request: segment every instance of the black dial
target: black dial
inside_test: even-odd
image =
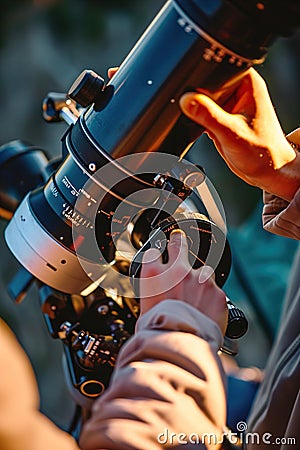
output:
[[[221,287],[225,282],[229,274],[231,265],[231,254],[228,242],[222,230],[218,227],[205,216],[203,214],[190,212],[176,214],[169,216],[161,222],[152,232],[149,238],[134,257],[130,267],[130,273],[134,284],[139,275],[144,252],[150,248],[156,248],[160,250],[162,254],[163,261],[166,262],[168,257],[166,248],[171,232],[175,229],[180,229],[184,231],[187,237],[189,249],[189,257],[190,263],[193,268],[198,268],[206,264],[212,266],[215,271],[216,283]]]

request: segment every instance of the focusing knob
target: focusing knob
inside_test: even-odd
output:
[[[226,300],[228,308],[228,323],[226,331],[226,336],[231,339],[237,339],[243,336],[246,332],[248,328],[248,322],[242,310],[234,306],[230,300],[226,296]]]
[[[68,95],[71,99],[75,100],[77,103],[83,107],[86,107],[96,102],[101,95],[104,87],[104,79],[97,74],[91,70],[84,70],[78,77],[73,84],[69,90]]]

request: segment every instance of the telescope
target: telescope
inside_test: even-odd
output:
[[[13,298],[20,300],[33,279],[39,284],[42,300],[42,308],[52,335],[66,342],[67,356],[73,384],[83,396],[90,398],[98,397],[107,386],[119,348],[133,332],[139,309],[138,290],[143,254],[149,247],[158,248],[166,261],[168,240],[172,229],[182,229],[187,236],[191,266],[195,268],[207,264],[213,267],[218,285],[223,286],[230,272],[231,258],[230,247],[226,237],[226,223],[221,203],[203,168],[188,162],[188,151],[204,130],[183,115],[178,102],[185,92],[195,91],[207,94],[221,105],[229,100],[239,82],[250,67],[263,63],[270,47],[277,37],[290,35],[299,23],[299,2],[262,1],[218,0],[168,0],[121,64],[117,72],[108,83],[92,69],[83,70],[66,94],[50,92],[43,102],[43,117],[50,122],[65,121],[68,126],[62,138],[62,156],[50,162],[44,151],[23,141],[14,141],[2,147],[0,155],[1,189],[1,215],[9,220],[5,233],[6,244],[24,268],[10,285]],[[247,330],[247,322],[242,312],[228,300],[229,314],[227,337],[235,340]]]

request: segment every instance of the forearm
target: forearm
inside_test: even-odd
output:
[[[288,199],[282,195],[279,188],[279,193],[272,192],[271,189],[264,193],[263,224],[265,229],[273,233],[299,240],[300,240],[300,161],[300,154],[299,150],[300,146],[300,128],[299,128],[287,136],[288,140],[295,144],[296,159],[293,162],[293,170],[289,175],[292,179],[289,183],[288,179],[282,181],[282,185],[292,189],[291,192],[292,197]]]
[[[74,439],[65,432],[61,431],[58,427],[42,414],[35,410],[25,409],[16,409],[12,410],[7,410],[0,415],[0,434],[1,450],[13,450],[17,449],[28,450],[80,450]]]
[[[17,449],[28,450],[51,450],[55,449],[64,450],[80,450],[73,438],[61,430],[42,414],[38,411],[39,407],[39,398],[38,389],[33,370],[26,355],[18,343],[16,338],[5,322],[0,319],[0,350],[1,354],[0,361],[0,444],[1,450],[13,450]]]
[[[217,352],[222,342],[222,336],[219,328],[215,323],[193,308],[180,301],[164,301],[146,313],[138,322],[136,335],[129,340],[120,353],[110,387],[106,393],[95,403],[91,417],[84,427],[80,441],[80,445],[83,450],[94,450],[99,448],[124,450],[146,448],[150,450],[162,448],[157,437],[163,433],[175,433],[174,444],[181,432],[188,436],[196,433],[200,439],[206,432],[214,435],[216,440],[220,439],[225,423],[226,406],[222,372]],[[206,448],[218,448],[214,444]]]

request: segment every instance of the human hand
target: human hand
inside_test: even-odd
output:
[[[225,293],[217,286],[213,278],[213,269],[208,266],[204,266],[198,269],[193,269],[190,264],[188,258],[188,246],[185,234],[179,230],[176,230],[171,233],[168,247],[168,263],[162,264],[161,253],[156,249],[151,249],[145,252],[142,267],[140,281],[140,301],[141,315],[163,300],[181,300],[191,305],[216,322],[224,335],[227,327],[228,311]]]
[[[111,67],[113,68],[109,68],[107,73],[110,80],[112,78],[114,74],[118,71],[119,68],[117,67]]]
[[[201,93],[188,93],[183,95],[180,101],[181,110],[190,118],[205,128],[209,136],[214,142],[217,149],[231,170],[245,181],[289,201],[293,198],[300,185],[300,177],[299,173],[300,157],[290,145],[286,139],[275,112],[264,80],[254,69],[250,69],[241,81],[234,95],[223,108],[217,105],[212,99]]]
[[[226,374],[232,376],[241,380],[254,382],[259,383],[263,382],[264,374],[264,370],[261,369],[255,366],[244,367],[240,367],[236,359],[232,356],[230,356],[224,353],[220,353],[220,358],[223,368]]]

